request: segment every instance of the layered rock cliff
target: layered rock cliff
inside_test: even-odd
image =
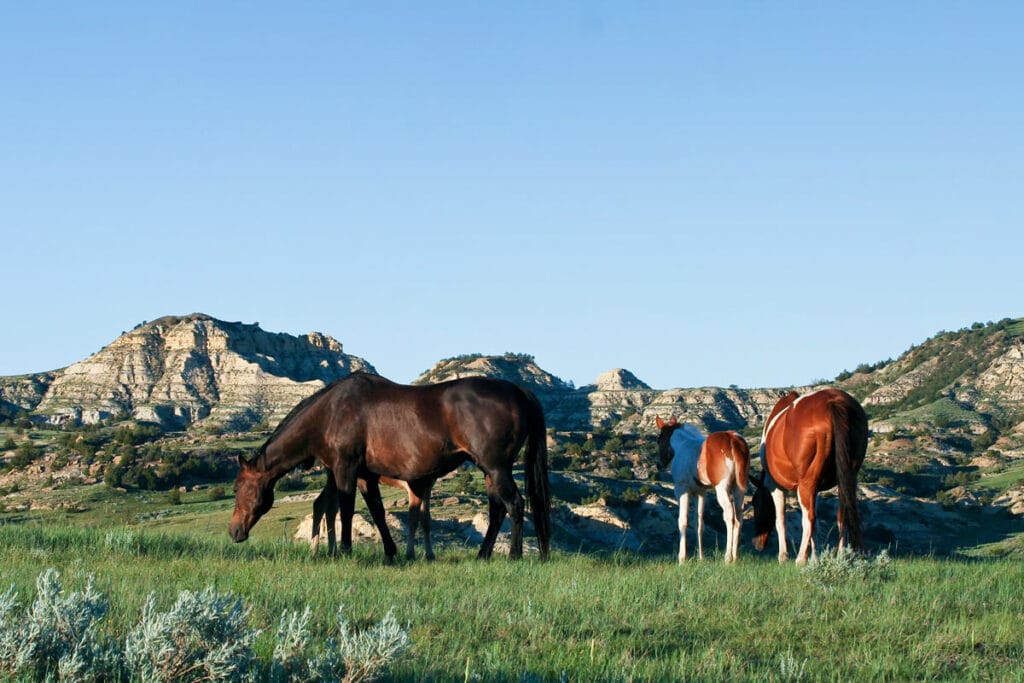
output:
[[[166,317],[137,327],[92,356],[61,371],[54,372],[41,397],[32,406],[21,404],[52,423],[73,420],[88,423],[121,414],[171,427],[181,427],[203,419],[221,423],[236,422],[240,425],[280,418],[298,401],[321,387],[356,370],[376,372],[364,359],[345,354],[339,341],[316,332],[301,336],[267,333],[254,324],[221,321],[206,315],[198,314],[183,317]]]

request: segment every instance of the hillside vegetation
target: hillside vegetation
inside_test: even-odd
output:
[[[0,380],[0,514],[0,520],[64,510],[87,516],[99,491],[128,497],[154,491],[171,507],[184,496],[223,496],[230,488],[238,457],[253,451],[298,398],[355,369],[373,370],[368,362],[343,354],[340,342],[314,332],[301,338],[265,333],[255,325],[227,323],[199,314],[165,318],[139,326],[85,361],[63,371]],[[1024,493],[1024,320],[1007,320],[938,334],[891,360],[861,365],[832,382],[859,397],[870,414],[872,437],[865,466],[860,475],[862,508],[869,542],[897,553],[1020,553]],[[665,478],[654,467],[655,417],[672,415],[710,430],[739,429],[756,452],[764,417],[787,388],[745,389],[735,387],[655,390],[622,368],[603,373],[593,384],[577,388],[539,367],[530,354],[508,353],[498,356],[467,354],[442,360],[417,381],[432,382],[473,375],[508,378],[533,390],[545,406],[556,500],[566,544],[588,549],[629,548],[650,554],[653,542],[670,544],[674,533],[673,504]],[[444,491],[448,498],[461,496],[449,534],[469,533],[467,526],[486,504],[479,472],[453,473],[457,486]],[[202,392],[192,393],[179,372],[188,366],[210,381]],[[173,387],[189,398],[182,403],[157,401],[158,387]],[[131,393],[105,394],[129,370],[134,378]],[[820,519],[827,520],[832,502],[826,494]],[[719,519],[712,503],[711,535]],[[315,488],[324,475],[314,475],[307,485]],[[141,418],[171,416],[165,423]]]

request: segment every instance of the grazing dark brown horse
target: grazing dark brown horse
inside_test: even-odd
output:
[[[430,492],[434,483],[433,479],[413,484],[388,477],[380,477],[379,483],[405,490],[409,500],[406,558],[410,560],[415,559],[415,546],[414,542],[417,526],[423,526],[426,559],[435,560],[430,533]],[[327,525],[328,546],[328,554],[333,557],[336,553],[336,536],[335,523],[339,510],[339,494],[332,475],[329,475],[324,488],[314,502],[311,535],[311,548],[315,555],[320,539],[321,522]],[[367,489],[365,480],[361,478],[356,481],[361,492],[365,495]]]
[[[318,458],[333,474],[338,491],[343,533],[342,551],[351,549],[351,527],[358,478],[365,480],[364,498],[383,542],[386,560],[391,563],[397,550],[386,524],[378,482],[382,475],[418,485],[443,475],[469,459],[484,472],[489,501],[489,525],[477,557],[489,558],[505,515],[512,516],[510,558],[521,558],[524,503],[511,472],[519,451],[525,445],[525,481],[542,558],[548,555],[550,543],[550,509],[545,422],[541,405],[531,393],[507,381],[475,376],[427,386],[400,385],[378,376],[358,372],[335,382],[296,405],[249,462],[239,457],[240,470],[235,483],[236,506],[228,532],[237,543],[246,540],[252,527],[273,505],[275,484],[283,475],[301,465],[309,466]]]
[[[736,562],[738,555],[738,547],[744,499],[747,490],[750,453],[746,441],[735,432],[725,431],[712,433],[706,437],[693,425],[678,423],[674,417],[667,422],[656,416],[656,423],[658,428],[659,464],[663,468],[671,464],[675,495],[679,503],[678,524],[680,535],[678,562],[683,563],[687,558],[686,534],[688,523],[690,494],[697,495],[698,557],[703,560],[704,499],[706,491],[713,487],[722,510],[727,532],[725,562]]]
[[[755,514],[755,547],[762,551],[774,521],[779,539],[779,562],[785,562],[788,556],[784,520],[785,491],[796,491],[802,515],[802,536],[796,564],[806,564],[809,547],[813,557],[816,552],[814,540],[815,506],[818,492],[838,485],[839,506],[838,510],[839,548],[843,548],[844,536],[848,536],[850,545],[858,550],[863,549],[856,497],[857,474],[865,458],[868,436],[868,422],[863,408],[852,396],[838,389],[828,388],[800,396],[793,391],[777,402],[764,427],[761,448],[762,474],[760,480],[754,480],[756,490],[752,502]]]

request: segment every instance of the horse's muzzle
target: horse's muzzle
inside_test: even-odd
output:
[[[233,541],[237,543],[246,541],[248,537],[248,533],[241,524],[231,523],[229,526],[228,532]]]

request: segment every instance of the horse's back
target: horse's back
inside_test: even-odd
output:
[[[731,476],[740,488],[746,489],[750,458],[749,447],[743,437],[732,431],[722,431],[709,434],[703,445],[700,467],[701,477],[707,485],[716,485],[723,480]]]
[[[853,437],[855,454],[862,463],[867,444],[867,417],[860,403],[846,392],[835,388],[825,388],[794,398],[790,395],[780,400],[782,408],[774,419],[775,423],[767,427],[764,442],[769,468],[780,485],[790,479],[793,485],[786,484],[786,488],[794,488],[796,483],[812,466],[815,459],[825,459],[820,468],[822,488],[830,488],[836,484],[834,461],[836,439]],[[823,443],[828,447],[823,451],[818,447]]]

